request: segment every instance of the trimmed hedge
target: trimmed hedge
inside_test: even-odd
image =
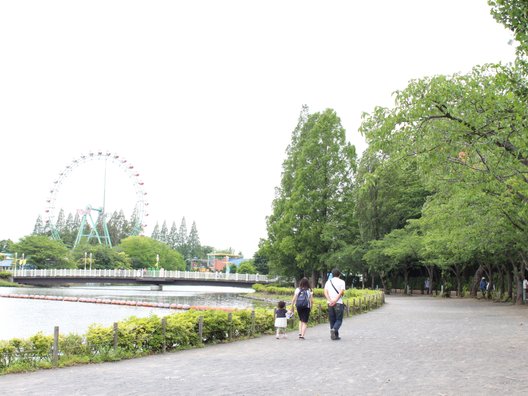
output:
[[[274,328],[274,315],[272,309],[255,309],[254,321],[250,310],[237,310],[230,313],[218,310],[200,311],[191,310],[166,316],[165,336],[163,335],[162,318],[153,315],[145,318],[131,317],[117,323],[117,348],[114,348],[114,326],[91,325],[84,336],[73,334],[59,335],[58,352],[58,366],[63,366],[82,363],[109,361],[142,356],[167,351],[186,349],[203,345],[233,340],[273,332]],[[0,374],[32,370],[52,367],[53,336],[47,336],[39,333],[27,339],[13,339],[6,341],[0,341]],[[202,340],[199,336],[198,329],[199,317],[203,318]]]
[[[282,295],[288,295],[292,297],[296,289],[292,287],[281,287],[270,285],[254,284],[253,288],[256,292],[273,294]],[[381,292],[377,290],[363,289],[359,289],[353,288],[351,289],[347,289],[345,292],[344,298],[348,298],[363,297],[371,295],[376,295]],[[320,288],[314,288],[312,290],[314,297],[324,298],[324,289]]]

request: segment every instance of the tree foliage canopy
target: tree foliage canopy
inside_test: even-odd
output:
[[[159,267],[169,270],[185,270],[185,263],[180,253],[172,249],[164,243],[145,236],[132,236],[124,239],[118,247],[122,251],[130,258],[132,267],[137,269],[146,268],[154,268],[157,264],[157,255],[159,255]]]
[[[321,113],[309,114],[308,109],[304,107],[297,126],[293,132],[291,142],[287,150],[287,157],[284,162],[281,185],[277,190],[272,212],[267,221],[269,250],[272,265],[275,270],[289,275],[298,276],[302,273],[311,274],[317,271],[326,271],[330,264],[326,262],[331,256],[343,248],[354,232],[347,220],[351,219],[352,208],[351,189],[353,172],[355,167],[355,148],[346,142],[344,129],[334,110],[328,109]]]

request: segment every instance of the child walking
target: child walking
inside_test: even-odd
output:
[[[287,310],[285,309],[286,303],[283,301],[279,301],[276,309],[275,310],[275,321],[276,335],[276,339],[279,339],[282,334],[282,338],[287,338],[286,334],[287,320]]]

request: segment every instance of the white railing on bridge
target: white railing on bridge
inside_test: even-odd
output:
[[[229,274],[218,272],[176,271],[171,271],[162,269],[156,270],[148,270],[132,269],[128,270],[122,269],[86,269],[17,269],[11,271],[14,277],[49,278],[53,278],[57,277],[64,278],[113,278],[136,279],[141,278],[145,279],[152,278],[169,280],[174,279],[211,280],[225,280],[239,282],[252,282],[267,283],[276,281],[275,278],[269,279],[267,275],[251,274]]]

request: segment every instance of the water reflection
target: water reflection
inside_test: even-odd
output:
[[[115,322],[131,316],[144,317],[153,314],[160,316],[174,313],[174,310],[126,306],[55,301],[0,298],[0,314],[4,318],[0,327],[0,339],[9,339],[15,337],[26,338],[40,331],[49,335],[53,334],[54,326],[60,326],[60,332],[64,334],[72,332],[83,334],[91,323],[97,323],[107,326]],[[23,294],[42,295],[88,297],[107,299],[119,299],[139,301],[151,301],[167,303],[245,308],[253,307],[253,302],[241,296],[254,292],[253,289],[211,286],[164,286],[163,291],[152,291],[149,286],[94,285],[63,287],[0,288],[0,295],[11,294]]]

